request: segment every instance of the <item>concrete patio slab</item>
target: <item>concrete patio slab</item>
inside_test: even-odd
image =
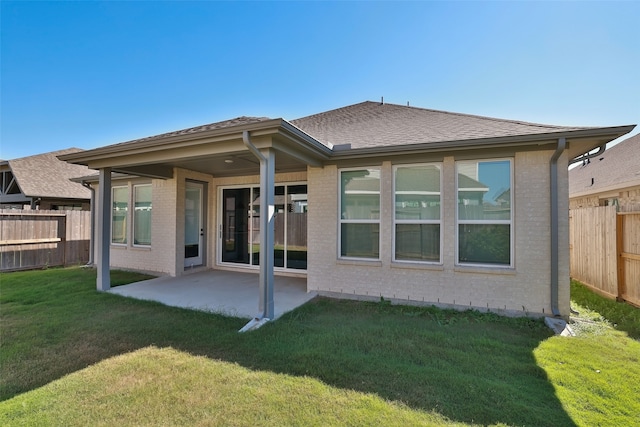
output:
[[[112,288],[109,292],[115,294],[138,299],[157,301],[166,305],[217,313],[230,316],[250,319],[259,315],[259,275],[254,273],[235,272],[216,270],[208,270],[177,277],[171,277],[165,276]],[[274,286],[275,319],[314,298],[316,293],[306,291],[306,279],[280,276],[276,276]]]

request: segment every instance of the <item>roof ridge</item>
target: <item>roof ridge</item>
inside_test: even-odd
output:
[[[406,105],[375,101],[364,101],[362,102],[314,114],[291,120],[293,121],[304,120],[315,116],[319,116],[367,104],[374,104],[382,106],[390,106],[402,108],[406,108],[448,115],[473,118],[497,122],[504,123],[509,123],[534,127],[541,128],[566,129],[589,129],[594,127],[574,126],[567,126],[547,124],[530,122],[518,120],[498,118],[494,117],[472,114],[456,112]]]

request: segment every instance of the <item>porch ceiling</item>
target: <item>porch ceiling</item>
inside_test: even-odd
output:
[[[160,163],[134,166],[115,167],[113,171],[140,176],[149,176],[157,178],[171,178],[174,167],[190,170],[218,177],[242,176],[259,174],[259,160],[251,153],[247,151],[231,153],[205,155],[191,159],[171,160]],[[276,152],[276,172],[305,171],[308,164],[282,152]]]

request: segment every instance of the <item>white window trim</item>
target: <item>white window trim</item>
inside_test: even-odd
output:
[[[382,175],[382,167],[378,166],[361,166],[363,167],[342,168],[338,169],[338,211],[337,256],[338,260],[348,260],[369,261],[373,262],[381,260],[382,250]],[[376,170],[380,173],[378,194],[379,200],[379,207],[380,211],[377,219],[342,219],[342,172],[355,171],[359,170]],[[378,236],[378,258],[366,257],[353,257],[343,256],[341,248],[342,242],[342,224],[378,224],[379,229]],[[375,192],[363,192],[363,194],[375,194]]]
[[[515,239],[514,235],[515,225],[514,182],[515,171],[514,168],[514,158],[491,158],[474,160],[472,159],[459,160],[455,161],[455,257],[455,267],[484,267],[496,269],[511,269],[515,268]],[[459,220],[458,185],[458,167],[460,163],[464,163],[475,162],[480,163],[499,162],[501,161],[508,161],[510,165],[510,220]],[[506,225],[510,225],[510,264],[494,264],[470,263],[460,262],[459,257],[459,225],[466,224]]]
[[[116,189],[120,189],[124,188],[127,189],[127,210],[125,218],[127,225],[129,224],[130,220],[129,216],[131,203],[131,190],[129,184],[125,185],[117,185],[111,187],[111,195],[110,218],[110,230],[109,234],[110,240],[110,245],[120,247],[127,247],[131,240],[130,231],[131,227],[129,226],[126,227],[126,243],[113,242],[113,204],[115,199],[114,194]]]
[[[392,261],[395,263],[405,263],[418,264],[443,265],[443,223],[443,170],[444,166],[442,162],[426,162],[428,163],[400,164],[393,166],[393,180],[392,201],[393,205],[392,214],[393,221],[392,230]],[[400,220],[396,219],[396,194],[403,194],[406,192],[396,192],[396,172],[398,168],[409,167],[415,167],[418,166],[436,166],[439,168],[440,204],[440,220]],[[396,224],[437,224],[440,226],[439,251],[439,261],[425,261],[396,259]],[[434,193],[428,192],[421,192],[420,194],[428,195]]]
[[[131,213],[131,243],[132,247],[150,248],[152,244],[135,244],[135,212],[136,190],[139,187],[151,187],[151,196],[153,201],[153,191],[151,183],[145,183],[143,184],[134,184],[131,193],[131,198],[130,196],[131,201],[130,206],[132,206]],[[153,216],[153,210],[152,212],[152,218]],[[149,237],[152,239],[152,236]],[[152,227],[152,223],[150,226]]]

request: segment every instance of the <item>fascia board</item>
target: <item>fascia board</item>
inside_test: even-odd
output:
[[[273,119],[250,124],[193,133],[188,133],[163,137],[154,137],[135,142],[125,142],[95,149],[58,156],[59,160],[87,165],[88,162],[104,159],[116,155],[125,156],[131,154],[137,154],[158,151],[164,149],[170,144],[172,149],[194,145],[213,143],[232,140],[242,141],[242,132],[246,130],[252,131],[259,130],[266,130],[271,129],[274,133],[283,120],[281,119]]]
[[[405,154],[431,152],[456,151],[476,149],[500,148],[555,144],[559,138],[566,137],[569,141],[590,138],[604,138],[611,141],[631,131],[636,125],[601,128],[592,128],[569,131],[551,132],[547,133],[491,138],[486,138],[467,140],[455,140],[431,143],[414,144],[399,146],[388,146],[356,149],[333,152],[332,158],[339,159],[347,159],[361,157],[372,157],[391,154]],[[586,152],[590,151],[595,147],[590,147]],[[599,146],[600,142],[594,145]]]

